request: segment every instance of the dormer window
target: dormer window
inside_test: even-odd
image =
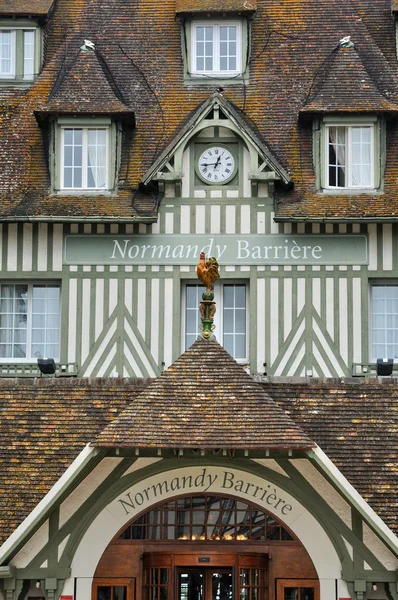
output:
[[[192,46],[191,73],[195,76],[209,76],[232,77],[242,73],[242,53],[241,49],[242,45],[242,24],[238,21],[227,21],[220,23],[203,22],[192,22]]]
[[[326,150],[327,154],[326,165],[326,187],[333,188],[374,188],[374,126],[361,124],[357,125],[326,125]]]
[[[13,27],[4,26],[1,23],[0,30],[0,83],[12,85],[27,83],[33,81],[39,71],[40,65],[40,31],[38,27],[27,26]]]
[[[109,127],[62,127],[61,132],[61,189],[68,190],[108,190],[108,165]]]

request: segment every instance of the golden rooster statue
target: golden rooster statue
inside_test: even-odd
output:
[[[206,288],[206,293],[211,293],[213,284],[220,276],[218,270],[219,266],[215,257],[211,257],[206,261],[204,252],[201,252],[199,261],[196,272],[199,279],[203,284]]]

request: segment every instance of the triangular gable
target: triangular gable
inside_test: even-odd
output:
[[[369,74],[362,59],[354,47],[346,47],[340,46],[326,66],[318,81],[314,83],[313,92],[307,104],[301,109],[300,113],[333,112],[340,112],[344,113],[353,112],[398,112],[398,105],[392,102],[382,95]]]
[[[270,150],[256,129],[255,125],[247,118],[245,114],[224,98],[221,93],[217,92],[195,110],[184,125],[149,170],[145,174],[142,179],[142,183],[146,185],[151,181],[165,179],[177,181],[182,178],[182,155],[190,139],[207,127],[220,126],[231,129],[235,134],[243,139],[250,151],[252,170],[248,178],[255,180],[265,179],[270,180],[280,180],[285,184],[291,183],[291,179],[288,173],[276,157]]]

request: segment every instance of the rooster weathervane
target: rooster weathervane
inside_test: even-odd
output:
[[[213,331],[215,327],[214,322],[214,317],[216,310],[216,304],[214,301],[214,294],[213,283],[220,277],[219,270],[219,266],[215,257],[210,257],[206,262],[205,253],[201,252],[199,261],[196,272],[199,279],[206,288],[203,293],[199,308],[202,324],[202,330],[199,336],[207,340],[215,338],[214,337]]]

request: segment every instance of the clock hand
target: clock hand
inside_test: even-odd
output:
[[[214,169],[214,171],[217,167],[221,159],[221,158],[225,151],[223,151],[221,155],[219,155],[215,164]]]

